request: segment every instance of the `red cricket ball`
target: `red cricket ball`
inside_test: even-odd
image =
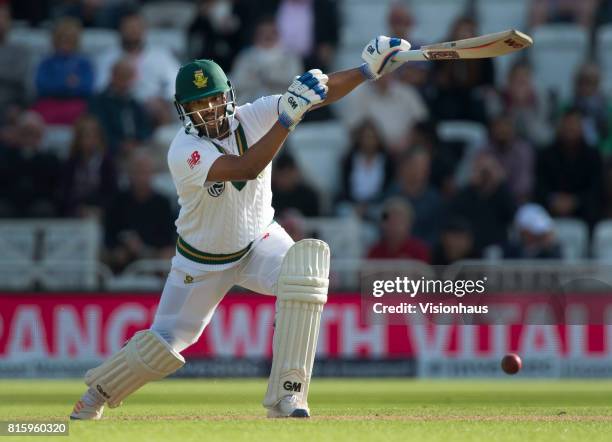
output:
[[[522,362],[520,357],[516,354],[511,353],[504,356],[501,362],[501,367],[506,374],[513,375],[519,372],[522,366]]]

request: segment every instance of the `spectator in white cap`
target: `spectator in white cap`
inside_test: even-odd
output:
[[[540,205],[533,203],[527,203],[520,207],[515,216],[514,222],[516,233],[509,242],[504,249],[504,257],[511,259],[562,259],[561,248],[555,236],[553,220],[545,209]]]

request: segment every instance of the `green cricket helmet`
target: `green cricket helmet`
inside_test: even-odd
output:
[[[221,67],[212,60],[202,59],[192,61],[182,66],[177,73],[175,88],[175,104],[179,117],[188,133],[192,128],[212,139],[209,129],[209,125],[216,125],[216,138],[226,134],[220,134],[221,127],[225,120],[229,120],[228,131],[231,125],[235,112],[235,93],[230,81]],[[215,96],[222,95],[226,98],[223,103],[215,105],[211,104],[207,107],[199,109],[191,109],[190,113],[185,110],[184,105],[193,101]]]

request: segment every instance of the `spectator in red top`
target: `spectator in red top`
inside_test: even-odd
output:
[[[429,247],[422,241],[411,236],[411,230],[413,218],[413,214],[411,206],[404,199],[397,197],[392,197],[386,201],[383,208],[381,228],[381,240],[371,248],[368,254],[368,259],[411,259],[423,261],[429,263],[431,258]]]

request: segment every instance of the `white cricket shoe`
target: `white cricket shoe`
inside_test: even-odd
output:
[[[105,403],[104,397],[97,391],[94,388],[90,387],[76,403],[70,416],[70,419],[75,420],[101,420]]]
[[[75,404],[72,412],[69,419],[76,420],[99,420],[102,418],[104,407],[104,405],[88,405],[80,398]]]
[[[309,418],[310,416],[309,408],[300,404],[298,398],[294,395],[284,396],[274,407],[268,409],[267,418],[285,418],[289,417],[296,418]]]

